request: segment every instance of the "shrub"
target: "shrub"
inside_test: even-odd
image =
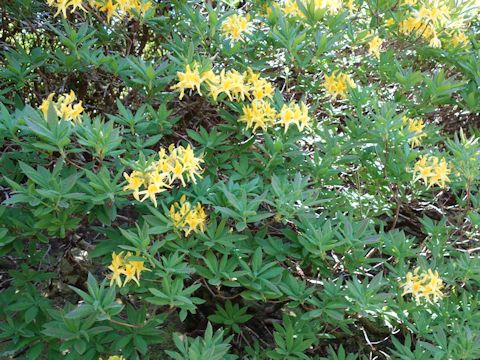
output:
[[[291,0],[279,1],[33,0],[5,0],[1,6],[0,51],[0,255],[0,357],[8,359],[370,359],[480,359],[479,283],[480,196],[479,192],[480,48],[479,1],[413,0],[398,1]]]

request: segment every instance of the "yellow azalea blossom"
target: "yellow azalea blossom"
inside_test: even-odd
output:
[[[324,86],[328,94],[332,96],[332,98],[340,97],[341,98],[346,98],[347,94],[348,88],[354,88],[355,84],[351,78],[348,75],[341,72],[334,72],[329,76],[325,74]]]
[[[135,267],[131,264],[129,263],[125,265],[125,266],[121,271],[121,273],[125,275],[125,280],[123,284],[124,287],[130,280],[132,280],[138,284],[136,285],[140,285],[140,284],[136,276],[137,272]]]
[[[412,147],[416,147],[421,145],[421,139],[427,135],[423,132],[425,125],[421,119],[413,119],[409,118],[405,115],[402,119],[404,125],[407,125],[407,128],[408,132],[412,133],[415,135],[409,139],[410,144]]]
[[[147,199],[151,200],[155,207],[158,205],[156,197],[159,193],[163,192],[171,188],[176,180],[179,180],[182,186],[186,186],[188,182],[196,183],[196,178],[201,176],[203,159],[195,156],[193,149],[189,144],[186,148],[182,146],[175,147],[173,143],[168,149],[168,153],[163,147],[159,152],[157,161],[151,161],[147,169],[142,171],[136,170],[130,174],[124,173],[124,177],[127,182],[123,189],[125,191],[133,191],[133,195],[136,200],[142,202]]]
[[[126,173],[123,174],[128,183],[127,185],[123,187],[123,191],[125,191],[132,190],[134,196],[136,200],[139,200],[139,188],[145,184],[145,179],[143,175],[138,171],[134,171],[129,175]]]
[[[58,96],[57,102],[53,101],[55,94],[51,93],[42,103],[39,108],[46,119],[48,114],[48,109],[51,103],[53,106],[58,117],[62,118],[63,120],[72,121],[79,123],[81,119],[81,114],[83,113],[84,109],[81,101],[75,104],[72,103],[76,100],[76,96],[74,92],[70,90],[70,93],[66,93]]]
[[[390,18],[386,20],[385,23],[386,26],[389,27],[395,24],[395,20],[392,18]]]
[[[243,107],[243,114],[238,121],[245,122],[247,128],[251,128],[254,133],[259,127],[264,131],[275,124],[276,112],[268,102],[261,100],[254,100],[251,104]]]
[[[406,35],[414,34],[416,36],[420,36],[426,40],[430,40],[436,36],[435,29],[431,23],[425,21],[420,18],[410,17],[400,22],[399,27],[400,32]]]
[[[410,293],[418,304],[424,299],[430,303],[438,301],[443,295],[442,288],[443,290],[443,282],[437,271],[433,272],[430,268],[425,272],[421,272],[418,267],[412,272],[407,272],[405,281],[401,286],[404,290],[402,297]]]
[[[427,22],[431,23],[435,26],[445,26],[450,18],[450,10],[447,5],[441,3],[441,1],[434,1],[426,3],[426,5],[421,7],[417,13],[417,17]]]
[[[440,39],[437,37],[435,36],[430,40],[429,45],[430,46],[436,48],[441,48],[441,44],[442,46]]]
[[[322,8],[326,8],[328,11],[330,15],[334,15],[338,13],[342,8],[343,7],[343,3],[342,0],[328,0],[326,1],[315,1],[317,4],[317,2],[322,4],[323,7],[319,7]]]
[[[47,3],[48,5],[53,7],[53,6],[57,7],[57,10],[55,14],[54,15],[55,17],[59,15],[61,12],[65,18],[67,16],[67,12],[69,5],[69,1],[67,0],[47,0]]]
[[[192,232],[205,232],[205,225],[207,217],[205,212],[201,204],[197,203],[194,207],[187,201],[184,194],[181,198],[180,203],[174,203],[170,208],[169,216],[172,220],[175,227],[185,232],[185,236],[187,236]]]
[[[454,36],[450,39],[451,44],[455,47],[466,47],[469,43],[469,38],[462,32],[456,32]]]
[[[341,9],[345,7],[349,9],[350,11],[354,9],[353,1],[348,0],[345,5],[342,0],[313,0],[313,6],[315,11],[327,10],[329,14],[333,15],[338,13]],[[303,13],[298,5],[298,0],[285,0],[281,9],[284,14],[290,16],[305,17],[305,14]],[[301,2],[304,7],[308,8],[311,0],[302,0]]]
[[[47,118],[48,110],[50,103],[54,102],[53,101],[53,97],[56,95],[53,93],[51,93],[47,98],[42,101],[42,103],[39,108],[42,112],[45,118]]]
[[[122,285],[122,278],[121,280],[122,268],[124,264],[122,253],[123,255],[122,251],[118,256],[114,251],[112,254],[112,260],[111,264],[108,268],[112,272],[110,276],[110,285],[111,287],[114,283],[117,284],[120,288]]]
[[[286,134],[290,125],[294,124],[298,127],[299,131],[303,131],[306,128],[310,128],[310,118],[308,114],[308,109],[306,105],[302,102],[298,104],[293,101],[289,104],[284,104],[278,116],[278,124],[282,125]]]
[[[117,10],[117,4],[113,3],[113,1],[111,0],[107,0],[107,1],[104,5],[100,7],[100,10],[106,12],[107,20],[107,22],[110,22],[111,18],[116,14]]]
[[[443,188],[446,188],[446,183],[450,181],[448,177],[451,171],[445,159],[444,158],[440,159],[434,156],[428,156],[424,155],[415,163],[414,170],[414,181],[422,180],[427,187],[428,188],[437,185]]]
[[[282,10],[285,15],[290,16],[296,16],[303,17],[304,15],[300,9],[297,3],[297,0],[286,0],[283,5]]]
[[[383,40],[378,36],[374,36],[368,43],[368,48],[369,46],[368,53],[371,55],[375,56],[377,59],[380,58],[380,48],[383,42]]]
[[[133,261],[129,261],[129,263],[133,268],[135,271],[135,275],[138,280],[140,280],[142,270],[143,271],[150,271],[150,269],[144,267],[144,261],[135,261],[131,260]]]
[[[72,6],[71,12],[75,12],[77,9],[81,9],[81,10],[86,12],[87,11],[84,7],[83,0],[71,0],[68,2],[69,6]]]
[[[273,94],[274,90],[274,86],[270,82],[265,79],[261,78],[259,74],[254,72],[249,68],[247,72],[248,74],[246,79],[248,84],[250,87],[250,91],[254,99],[258,99],[259,100],[265,98],[271,98]]]
[[[107,268],[112,272],[109,276],[110,280],[110,287],[114,284],[120,287],[122,287],[132,280],[139,285],[140,276],[143,271],[151,271],[144,266],[144,261],[136,260],[129,260],[127,259],[133,255],[129,251],[125,256],[122,250],[118,255],[114,251],[112,254],[112,260],[111,265]],[[122,282],[122,276],[126,277]]]
[[[250,87],[248,84],[246,79],[247,77],[245,73],[240,73],[235,70],[231,70],[225,73],[225,70],[221,70],[217,83],[210,83],[210,96],[215,100],[217,100],[218,95],[222,93],[226,94],[230,101],[244,101],[245,99],[250,97]]]
[[[226,18],[221,25],[221,29],[225,37],[229,37],[233,41],[243,40],[244,34],[248,34],[251,32],[249,28],[250,26],[249,15],[244,16],[235,14]]]
[[[209,90],[209,94],[216,102],[220,94],[225,94],[230,101],[243,101],[247,99],[258,99],[271,98],[275,90],[274,86],[267,80],[262,78],[250,68],[245,72],[242,73],[235,70],[228,70],[222,69],[218,75],[211,70],[200,73],[197,64],[194,64],[192,69],[188,64],[184,72],[178,72],[179,82],[175,85],[171,87],[180,91],[179,99],[183,98],[186,89],[196,90],[201,96],[201,84],[205,83]]]
[[[57,8],[55,16],[58,16],[61,12],[64,18],[67,16],[67,11],[74,12],[79,9],[85,12],[88,10],[83,6],[89,4],[98,9],[106,13],[108,23],[112,17],[122,18],[126,15],[132,17],[135,11],[143,15],[148,9],[152,7],[152,2],[149,0],[47,0],[48,5]]]
[[[186,64],[184,72],[177,72],[177,75],[180,81],[176,85],[172,86],[172,90],[178,89],[180,90],[180,94],[179,98],[180,100],[184,97],[184,93],[186,89],[196,89],[201,96],[201,91],[200,87],[203,81],[204,82],[206,78],[201,75],[199,71],[199,67],[198,64],[194,64],[192,70],[189,64]]]
[[[349,10],[351,14],[352,13],[356,10],[357,10],[357,7],[355,5],[355,0],[348,0],[346,6]]]
[[[155,207],[157,207],[156,195],[164,191],[166,191],[166,189],[156,182],[151,182],[147,187],[146,189],[138,192],[138,195],[143,195],[143,198],[140,199],[141,203],[142,202],[148,198],[151,200]]]
[[[422,0],[411,3],[411,8],[405,10],[407,17],[399,23],[399,32],[406,35],[412,35],[412,41],[421,38],[427,42],[431,47],[438,48],[442,47],[445,37],[451,37],[453,33],[456,39],[450,39],[450,43],[454,46],[461,44],[466,44],[464,36],[456,34],[463,34],[463,31],[468,28],[474,19],[478,18],[479,8],[474,6],[468,2],[450,2],[446,0]]]

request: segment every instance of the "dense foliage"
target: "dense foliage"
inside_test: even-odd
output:
[[[344,359],[480,359],[480,211],[480,144],[480,3],[475,0],[295,0],[277,1],[39,0],[2,0],[0,7],[0,358],[5,359]]]

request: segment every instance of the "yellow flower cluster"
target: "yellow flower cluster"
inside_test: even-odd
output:
[[[450,40],[451,44],[455,47],[461,47],[459,48],[467,47],[469,44],[469,39],[463,32],[459,31],[458,31],[454,33]]]
[[[269,102],[261,100],[254,100],[251,104],[243,107],[243,115],[237,120],[241,122],[245,122],[247,128],[251,128],[254,133],[258,128],[260,128],[265,131],[270,127],[274,125],[277,114],[274,108],[270,104]]]
[[[301,132],[305,127],[309,128],[310,118],[308,114],[308,109],[306,105],[302,102],[298,105],[294,100],[288,104],[284,104],[281,109],[280,113],[278,115],[278,123],[284,127],[286,133],[291,124],[295,124]]]
[[[199,231],[205,232],[205,225],[207,216],[201,204],[197,203],[194,207],[187,201],[184,194],[181,198],[180,203],[174,203],[170,208],[170,216],[173,222],[175,227],[184,231],[186,237],[193,231],[195,233]]]
[[[338,13],[344,6],[343,1],[341,0],[313,0],[313,4],[316,11],[323,10],[327,10],[329,14],[334,15]],[[298,5],[297,0],[285,0],[280,8],[285,15],[301,17],[305,17],[304,13],[303,13]],[[311,0],[306,0],[301,2],[304,7],[307,9]],[[348,8],[351,8],[352,6],[351,2],[349,2],[346,4]]]
[[[380,52],[383,41],[378,35],[376,35],[368,41],[368,53],[378,59],[380,58]]]
[[[211,70],[200,72],[198,64],[194,63],[192,68],[187,64],[184,72],[177,72],[179,82],[171,88],[180,91],[179,99],[183,98],[186,89],[196,90],[202,96],[201,85],[204,84],[208,87],[209,94],[215,101],[222,92],[227,96],[230,101],[243,101],[246,99],[256,99],[271,98],[274,91],[274,88],[271,83],[264,79],[250,69],[246,72],[241,73],[235,70],[226,71],[223,69],[220,74],[216,74]]]
[[[219,74],[215,74],[212,70],[201,72],[197,63],[192,66],[186,65],[184,72],[178,72],[179,82],[171,88],[180,91],[180,100],[184,97],[185,89],[195,90],[201,95],[201,87],[204,83],[209,90],[208,94],[216,101],[221,94],[225,94],[230,101],[239,101],[252,100],[250,104],[243,106],[243,114],[239,119],[240,123],[245,121],[247,128],[252,128],[254,132],[259,128],[266,130],[275,124],[279,124],[285,127],[286,132],[291,124],[296,124],[301,131],[308,126],[310,119],[308,115],[308,108],[304,103],[298,104],[292,102],[288,105],[285,104],[278,115],[268,100],[272,98],[275,88],[271,83],[249,68],[246,72],[241,73],[235,70],[226,71],[223,69]]]
[[[200,75],[198,64],[194,63],[193,70],[188,63],[186,66],[184,72],[176,72],[179,79],[179,82],[170,88],[173,90],[179,89],[180,93],[179,99],[181,100],[184,96],[185,90],[189,89],[196,90],[201,96],[201,84],[209,79],[212,73],[211,71],[204,72]]]
[[[393,26],[395,24],[395,20],[392,18],[387,18],[389,19],[385,20],[385,25],[388,27]]]
[[[399,23],[399,31],[406,35],[412,34],[415,36],[420,37],[429,42],[429,46],[438,48],[442,47],[441,36],[449,38],[449,42],[455,46],[463,47],[468,45],[468,39],[461,28],[466,28],[469,24],[471,19],[475,18],[479,12],[479,8],[468,8],[467,2],[456,4],[454,8],[451,3],[445,0],[426,0],[419,2],[416,0],[407,0],[402,4],[413,7],[407,18]]]
[[[434,156],[428,156],[424,155],[415,163],[414,170],[414,182],[421,179],[428,188],[432,186],[437,185],[443,188],[446,188],[446,183],[450,181],[448,177],[451,171],[445,159],[444,158],[440,159]]]
[[[135,13],[144,14],[148,9],[152,7],[152,2],[149,0],[47,0],[48,5],[57,8],[57,12],[55,14],[57,17],[61,12],[65,18],[69,9],[71,6],[70,13],[80,9],[86,12],[88,10],[84,7],[87,5],[93,6],[106,13],[107,19],[109,22],[112,17],[120,18],[120,19],[126,16],[132,17]]]
[[[175,147],[172,143],[168,149],[168,155],[164,147],[158,152],[159,159],[150,164],[144,171],[135,170],[129,175],[124,172],[124,176],[128,183],[123,189],[133,191],[133,195],[136,200],[143,202],[145,199],[150,198],[156,208],[157,204],[156,195],[172,187],[173,183],[178,179],[184,187],[187,181],[196,183],[196,177],[200,177],[202,159],[195,156],[194,152],[190,145],[185,148],[182,146]],[[143,186],[144,190],[140,190]]]
[[[243,107],[243,114],[239,119],[240,122],[245,122],[247,128],[251,128],[254,133],[259,127],[264,131],[268,130],[268,128],[277,124],[283,126],[286,133],[290,125],[295,124],[301,132],[306,128],[310,128],[309,124],[311,120],[308,114],[308,107],[302,102],[298,105],[294,100],[288,104],[284,104],[281,110],[278,114],[268,101],[260,100],[254,100],[252,103]]]
[[[49,105],[52,104],[58,116],[59,117],[65,120],[74,121],[78,123],[81,119],[80,116],[84,109],[82,105],[82,100],[74,105],[73,104],[76,100],[76,96],[74,92],[70,90],[70,93],[66,93],[59,96],[56,102],[52,99],[56,96],[53,92],[44,100],[39,108],[43,113],[45,118],[47,117]]]
[[[423,132],[425,125],[422,119],[413,119],[406,116],[403,116],[402,121],[403,119],[403,124],[406,125],[406,128],[409,133],[413,133],[414,135],[409,140],[410,144],[412,147],[416,147],[421,145],[421,139],[427,135]]]
[[[426,272],[419,273],[420,269],[416,268],[413,273],[409,271],[406,276],[406,281],[401,285],[404,289],[402,296],[410,294],[414,297],[416,302],[419,304],[422,298],[430,303],[438,301],[443,295],[442,290],[443,286],[443,282],[437,271],[434,272],[430,269]]]
[[[437,35],[435,28],[432,23],[426,22],[422,18],[412,16],[400,22],[399,27],[400,32],[406,35],[412,34],[416,36],[420,36],[426,40],[429,41],[429,45],[433,47],[441,47],[441,42]]]
[[[347,94],[348,88],[355,88],[356,86],[352,79],[346,74],[341,72],[334,72],[329,76],[325,74],[324,86],[328,94],[333,98],[339,97],[343,99],[346,98]]]
[[[122,287],[132,280],[140,286],[139,282],[142,271],[150,271],[150,269],[144,267],[144,261],[130,261],[127,259],[133,255],[129,252],[124,256],[122,251],[117,255],[114,251],[112,254],[112,260],[111,264],[108,268],[111,272],[110,277],[110,287],[114,284],[119,285],[117,286]],[[125,277],[124,281],[122,281],[122,275],[126,276]]]
[[[107,360],[126,360],[123,356],[119,355],[115,355],[113,356],[109,356]],[[99,360],[103,360],[100,356]]]
[[[229,37],[233,41],[244,40],[244,35],[252,32],[250,30],[251,24],[249,21],[249,15],[244,16],[235,14],[226,18],[221,25],[221,29],[225,37]]]

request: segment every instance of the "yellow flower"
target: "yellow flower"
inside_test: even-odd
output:
[[[39,108],[42,112],[45,118],[47,118],[48,110],[50,103],[54,102],[53,101],[53,97],[56,95],[53,93],[52,93],[47,97],[48,98],[43,100],[41,105]]]
[[[441,48],[441,42],[438,37],[436,37],[436,36],[432,38],[429,43],[429,46],[436,48]]]
[[[238,121],[245,122],[247,128],[251,128],[254,133],[259,127],[264,131],[268,130],[268,128],[274,125],[275,121],[276,113],[269,103],[262,100],[254,100],[251,104],[243,107],[243,114]]]
[[[128,184],[122,189],[125,191],[131,190],[136,200],[143,202],[149,198],[156,208],[157,204],[156,195],[170,189],[175,181],[179,180],[184,187],[188,181],[196,184],[196,178],[201,176],[203,159],[196,157],[192,148],[189,144],[186,148],[182,146],[175,147],[173,144],[168,147],[168,153],[163,147],[158,154],[159,157],[157,161],[151,161],[149,167],[141,171],[135,170],[130,175],[123,173]]]
[[[445,159],[443,157],[440,161],[436,156],[428,156],[424,155],[415,163],[414,170],[414,181],[422,180],[428,189],[432,186],[437,185],[443,188],[446,188],[446,183],[450,181],[448,177],[451,171]]]
[[[72,107],[66,108],[64,111],[64,115],[66,119],[70,119],[76,122],[80,122],[80,116],[84,109],[82,105],[82,101],[79,102]]]
[[[250,69],[247,70],[248,74],[247,79],[249,87],[250,85],[250,90],[252,94],[255,99],[271,98],[275,89],[271,83],[264,79],[259,77],[259,74],[255,73]]]
[[[141,272],[144,271],[152,271],[149,269],[144,267],[144,261],[130,261],[129,264],[133,267],[135,271],[135,275],[138,280],[140,280]]]
[[[446,187],[446,182],[451,181],[448,177],[451,171],[445,159],[443,157],[439,162],[434,165],[433,170],[434,171],[429,181],[429,186],[432,186],[436,184],[443,188]]]
[[[356,9],[357,11],[357,7],[355,5],[355,0],[348,0],[346,5],[350,12],[351,13],[353,13]]]
[[[454,36],[450,40],[453,46],[456,47],[466,47],[469,43],[469,38],[462,32],[456,32]]]
[[[304,15],[299,8],[296,0],[286,0],[283,5],[282,10],[285,15],[290,16],[304,16]]]
[[[399,27],[399,31],[403,34],[407,35],[411,34],[415,34],[427,40],[431,39],[436,35],[435,29],[431,23],[424,21],[419,17],[418,18],[414,17],[410,17],[400,22]]]
[[[207,217],[205,212],[201,204],[197,203],[193,208],[190,203],[186,201],[186,197],[184,194],[181,198],[180,203],[174,203],[170,208],[169,216],[172,220],[175,227],[179,229],[184,231],[186,237],[192,232],[205,232],[205,225]]]
[[[106,12],[107,18],[107,22],[110,22],[112,16],[116,15],[117,9],[118,4],[114,4],[112,0],[107,0],[107,1],[104,5],[100,7],[100,10]]]
[[[201,91],[200,87],[205,78],[202,77],[199,71],[198,64],[193,64],[193,71],[188,63],[185,67],[185,72],[177,72],[177,75],[180,81],[176,85],[172,86],[172,89],[180,89],[180,94],[179,98],[180,100],[184,97],[184,93],[186,89],[196,89],[201,96]]]
[[[434,1],[429,3],[428,2],[428,6],[422,6],[418,12],[416,16],[431,23],[435,26],[443,26],[447,23],[450,18],[450,10],[447,6],[442,4],[438,1]]]
[[[117,255],[114,251],[112,254],[112,264],[107,268],[113,272],[110,276],[111,281],[110,282],[110,286],[112,286],[115,282],[120,288],[122,285],[121,275],[122,273],[122,268],[124,264],[123,257],[122,258],[123,252],[122,252]]]
[[[334,72],[329,76],[325,74],[324,86],[328,94],[332,96],[332,98],[340,97],[341,98],[346,98],[347,94],[348,88],[354,88],[355,84],[350,77],[346,74],[339,72]]]
[[[69,2],[68,0],[68,5],[73,7],[72,8],[70,11],[73,12],[77,10],[77,8],[82,10],[86,12],[87,11],[83,6],[83,0],[70,0]]]
[[[139,281],[142,271],[151,271],[144,266],[144,261],[136,260],[129,261],[128,258],[133,255],[129,252],[124,257],[123,251],[118,254],[114,252],[112,254],[112,260],[111,265],[107,268],[112,272],[109,276],[110,280],[110,287],[114,284],[120,287],[122,287],[132,280],[138,284],[136,285],[140,285]],[[126,276],[125,277],[124,281],[122,281],[122,275]]]
[[[243,40],[243,34],[250,34],[249,26],[250,28],[249,16],[244,16],[235,14],[226,18],[221,25],[221,29],[223,33],[226,37],[229,37],[232,41]]]
[[[47,117],[50,104],[52,104],[57,114],[57,116],[65,120],[69,121],[73,120],[75,122],[79,123],[82,117],[80,117],[84,110],[83,106],[81,101],[74,105],[72,104],[76,99],[76,94],[71,90],[69,94],[66,93],[59,96],[56,102],[53,101],[55,94],[53,93],[48,96],[46,100],[45,98],[39,108],[42,112],[45,118]]]
[[[126,360],[123,356],[117,355],[113,355],[115,356],[109,356],[107,360]],[[103,360],[100,356],[99,360]]]
[[[185,148],[182,146],[178,146],[176,149],[173,144],[169,146],[170,155],[165,159],[171,164],[175,164],[175,166],[171,172],[170,177],[170,181],[173,183],[176,179],[180,179],[183,186],[186,186],[186,183],[183,177],[184,175],[186,180],[191,182],[196,183],[196,177],[200,177],[201,170],[201,164],[203,161],[203,159],[195,157],[192,147],[189,145]],[[182,174],[174,174],[175,168],[179,163],[182,170]]]
[[[128,263],[121,271],[121,273],[125,275],[125,279],[123,285],[124,287],[130,280],[134,280],[137,284],[138,285],[140,285],[138,279],[137,280],[136,273],[137,273],[136,269],[132,264]]]
[[[132,190],[134,195],[135,199],[139,200],[139,188],[145,184],[145,179],[143,175],[138,171],[134,171],[129,175],[126,173],[123,174],[128,183],[127,185],[123,187],[123,191],[125,191]]]
[[[386,20],[385,23],[386,26],[389,27],[395,24],[395,20],[392,18],[390,18]]]
[[[55,17],[59,15],[60,13],[60,11],[63,15],[63,17],[66,17],[67,15],[67,10],[69,6],[69,1],[67,0],[47,0],[47,4],[50,6],[53,6],[57,7],[57,11],[54,15]]]
[[[222,93],[226,94],[230,101],[243,101],[250,96],[249,92],[250,88],[247,83],[245,73],[240,73],[235,70],[231,70],[227,72],[224,70],[222,70],[218,78],[216,83],[210,82],[210,96],[215,100],[217,100],[218,95]]]
[[[285,133],[287,132],[290,125],[294,124],[298,127],[299,131],[303,131],[305,127],[306,128],[310,128],[310,118],[308,114],[308,108],[303,102],[299,105],[293,101],[289,104],[284,104],[278,116],[278,123],[285,128]]]
[[[408,116],[403,116],[403,125],[407,125],[407,129],[409,132],[414,134],[414,136],[409,139],[410,144],[412,147],[416,147],[421,145],[421,139],[427,135],[423,132],[425,125],[421,119],[413,119],[406,117]]]
[[[378,36],[374,36],[368,43],[369,49],[369,51],[368,49],[369,54],[375,56],[378,60],[380,57],[380,48],[382,44],[383,40]]]
[[[442,289],[443,287],[443,282],[437,271],[433,272],[430,268],[427,272],[418,273],[421,271],[417,266],[413,273],[409,271],[406,275],[406,282],[400,285],[404,290],[402,296],[409,294],[413,296],[418,305],[423,298],[430,303],[438,301],[443,295]]]
[[[328,0],[326,1],[322,1],[324,4],[324,8],[327,8],[329,13],[329,14],[334,15],[338,13],[342,8],[343,7],[343,3],[342,0]]]

